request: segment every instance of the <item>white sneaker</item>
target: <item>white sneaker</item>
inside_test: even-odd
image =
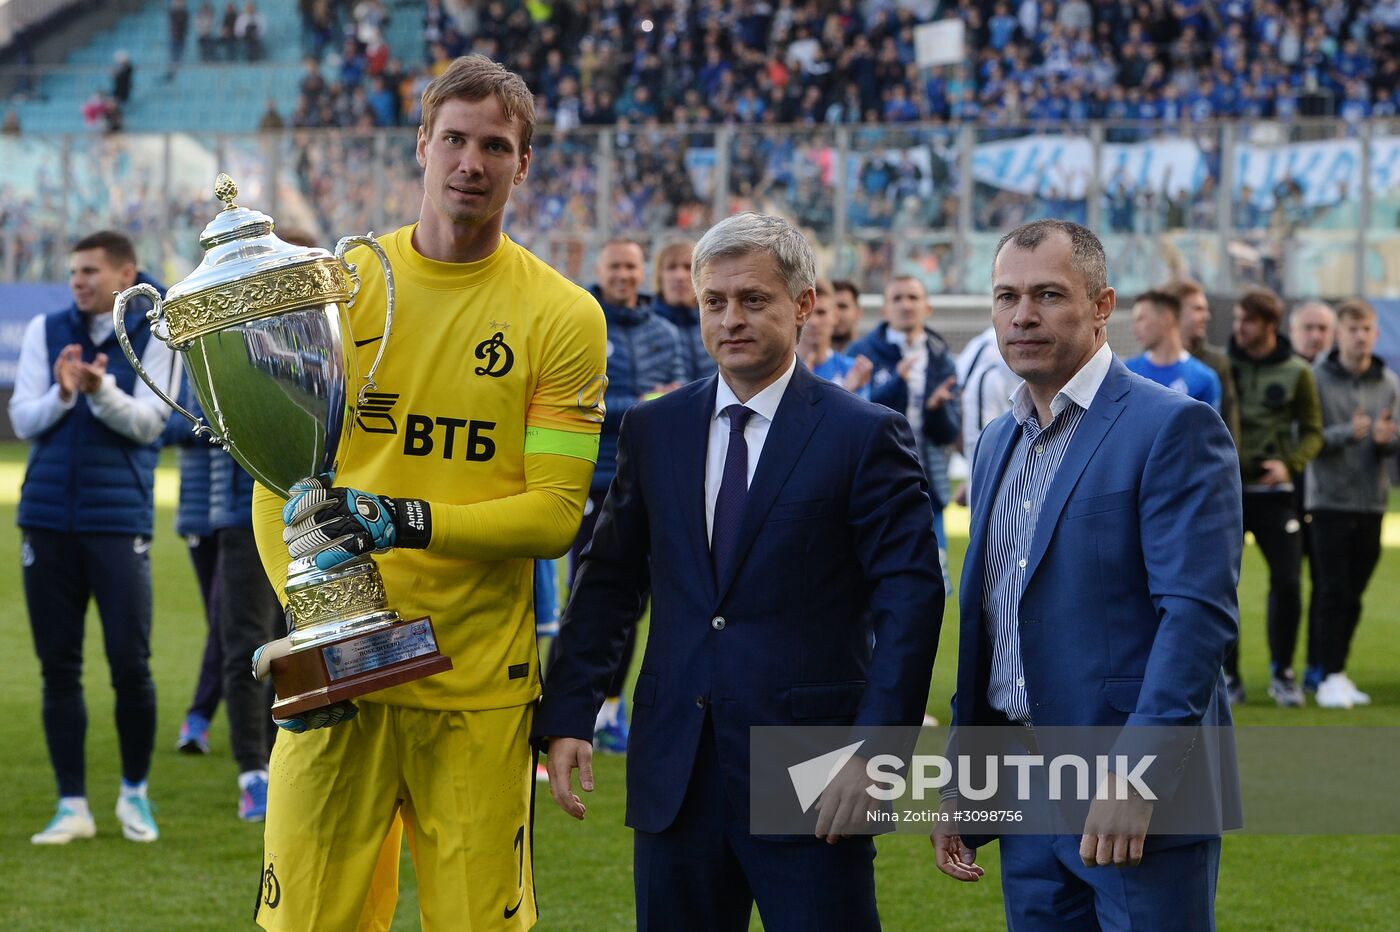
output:
[[[55,845],[66,844],[75,839],[83,839],[95,837],[96,831],[95,822],[89,812],[81,814],[60,803],[53,818],[44,830],[31,836],[31,843],[38,845]]]
[[[1353,708],[1353,701],[1350,692],[1347,688],[1344,675],[1339,673],[1335,673],[1328,676],[1319,684],[1315,699],[1316,705],[1321,708],[1348,709]]]
[[[159,832],[153,818],[149,801],[145,796],[121,795],[117,803],[115,813],[121,825],[123,834],[126,839],[137,842],[153,842],[159,838]]]
[[[1360,691],[1344,672],[1338,674],[1349,693],[1350,699],[1354,706],[1361,706],[1368,705],[1372,702],[1369,694]]]

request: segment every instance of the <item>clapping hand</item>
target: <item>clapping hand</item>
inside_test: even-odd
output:
[[[844,387],[849,391],[856,392],[865,386],[870,380],[873,370],[873,364],[869,358],[863,355],[858,355],[843,381]]]
[[[1371,435],[1374,443],[1381,446],[1388,445],[1394,442],[1397,436],[1397,423],[1393,418],[1391,409],[1387,407],[1382,412],[1379,418],[1374,421],[1371,431]]]
[[[77,370],[78,374],[78,390],[85,394],[92,395],[101,388],[107,369],[107,356],[99,352],[91,364],[79,361]]]
[[[1372,419],[1367,415],[1362,407],[1359,405],[1352,415],[1351,422],[1352,437],[1357,440],[1365,439],[1372,429]]]
[[[62,349],[55,360],[53,367],[53,378],[59,389],[60,398],[66,405],[79,389],[79,380],[83,363],[81,358],[82,350],[80,344],[69,344]]]
[[[937,410],[957,396],[956,375],[948,377],[932,392],[928,396],[925,403],[926,410]]]

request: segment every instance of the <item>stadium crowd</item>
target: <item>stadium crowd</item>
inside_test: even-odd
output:
[[[1137,2],[889,2],[593,3],[429,2],[422,15],[422,56],[395,57],[383,38],[389,17],[420,14],[376,0],[303,0],[302,13],[306,71],[294,106],[270,111],[265,128],[417,126],[421,89],[457,55],[480,52],[526,76],[546,131],[536,145],[550,163],[516,206],[512,228],[538,232],[597,227],[603,210],[614,232],[700,229],[710,224],[716,177],[689,167],[685,152],[716,145],[715,125],[822,128],[883,123],[859,165],[846,209],[848,228],[873,236],[954,226],[959,169],[951,126],[975,122],[988,140],[1004,125],[1082,126],[1092,119],[1134,123],[1110,129],[1107,141],[1127,142],[1214,118],[1276,118],[1334,113],[1350,120],[1396,113],[1400,68],[1392,60],[1400,4]],[[834,225],[829,139],[787,132],[739,135],[727,159],[728,212],[750,209],[778,211],[821,236]],[[1216,227],[1214,190],[1155,192],[1110,186],[1103,199],[1110,233],[1141,233]],[[973,220],[979,230],[997,230],[1048,215],[1084,221],[1086,202],[1048,191],[1029,194],[978,186]],[[965,23],[969,60],[953,68],[921,69],[916,63],[914,30],[921,24],[952,17]],[[614,199],[602,206],[593,198],[604,153],[597,137],[578,129],[617,128]],[[1238,229],[1276,232],[1293,229],[1291,199],[1282,197],[1280,208],[1239,218]],[[885,282],[881,267],[893,261],[877,244],[864,244],[860,262],[878,288]],[[920,259],[935,290],[947,272],[948,251],[933,247]],[[891,125],[916,121],[932,125],[893,134]]]
[[[424,84],[458,55],[482,52],[522,74],[536,94],[541,120],[564,132],[577,126],[951,122],[1081,124],[1091,119],[1196,122],[1217,117],[1282,118],[1336,114],[1352,120],[1398,113],[1400,68],[1395,55],[1400,3],[1136,0],[1103,3],[995,0],[889,2],[762,0],[678,3],[601,0],[579,3],[429,1],[422,17],[422,60],[398,62],[383,40],[388,17],[419,15],[377,0],[302,0],[303,37],[310,64],[335,76],[329,83],[304,83],[296,117],[306,126],[417,125],[416,101]],[[970,60],[951,69],[920,69],[914,32],[920,24],[952,18],[963,21]],[[1120,129],[1114,139],[1135,139],[1140,130]]]
[[[1400,16],[1394,3],[888,3],[495,3],[432,2],[422,7],[371,0],[306,0],[300,5],[305,70],[296,99],[271,98],[261,126],[268,131],[292,130],[286,157],[311,212],[296,222],[331,234],[383,224],[375,202],[412,200],[412,184],[394,153],[376,156],[374,132],[417,125],[420,91],[455,53],[483,50],[522,72],[534,89],[541,118],[531,179],[512,204],[512,235],[578,275],[587,269],[595,245],[586,230],[655,237],[704,229],[724,214],[750,209],[787,216],[824,248],[841,250],[862,286],[880,290],[892,274],[915,270],[932,292],[968,288],[958,252],[931,233],[962,228],[991,232],[1050,215],[1085,222],[1090,204],[1042,184],[1031,192],[967,182],[956,127],[975,121],[978,141],[993,141],[1015,120],[1059,131],[1091,119],[1139,121],[1109,125],[1104,139],[1123,142],[1165,132],[1196,140],[1209,166],[1203,185],[1164,189],[1105,181],[1099,208],[1104,233],[1152,237],[1172,231],[1221,230],[1219,138],[1198,126],[1203,117],[1279,117],[1310,113],[1378,116],[1393,112],[1399,69],[1390,53]],[[1242,189],[1231,207],[1239,254],[1253,256],[1248,277],[1284,291],[1280,270],[1299,230],[1355,226],[1356,197],[1320,206],[1291,182],[1282,184],[1271,206]],[[255,57],[239,36],[257,32],[256,1],[233,11],[231,40],[203,29],[207,5],[171,0],[170,55],[239,61]],[[924,22],[952,16],[967,22],[968,64],[924,71],[915,66],[913,28]],[[94,126],[120,124],[119,94],[131,89],[119,63],[110,90],[87,101]],[[35,204],[6,208],[25,258],[54,251],[27,248]],[[421,44],[390,49],[386,39],[391,18],[414,20]],[[843,173],[833,132],[851,122],[849,164]],[[180,230],[166,237],[165,249],[179,252],[194,241]],[[957,191],[971,187],[972,212],[961,219]],[[341,134],[296,133],[327,126]]]

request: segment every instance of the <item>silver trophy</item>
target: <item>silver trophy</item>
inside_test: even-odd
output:
[[[205,259],[163,298],[154,287],[142,283],[119,294],[112,312],[118,341],[139,376],[166,403],[193,422],[193,431],[224,448],[261,484],[285,498],[296,481],[337,470],[351,443],[356,412],[376,386],[374,376],[390,341],[395,298],[393,274],[386,254],[370,234],[341,238],[334,251],[289,245],[274,234],[274,221],[265,214],[236,205],[237,187],[227,174],[217,176],[214,195],[226,205],[200,234]],[[276,692],[273,715],[285,719],[342,700],[451,669],[451,660],[439,652],[429,617],[405,621],[391,607],[374,559],[367,554],[323,572],[308,557],[291,562],[285,587],[290,633],[259,652],[254,674],[261,679],[271,674]],[[151,335],[182,355],[185,372],[209,422],[190,413],[149,378],[130,343],[124,324],[125,305],[138,294],[151,300]],[[362,383],[348,313],[361,286],[356,268],[343,257],[357,243],[371,248],[384,267],[387,303],[383,332],[371,368]]]

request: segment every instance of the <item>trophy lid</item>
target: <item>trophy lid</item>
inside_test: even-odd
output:
[[[225,206],[206,226],[199,237],[206,252],[199,266],[186,278],[170,288],[164,304],[171,339],[181,342],[232,321],[267,316],[295,305],[347,299],[351,292],[348,277],[342,273],[339,261],[327,249],[290,245],[275,235],[273,219],[262,212],[237,205],[238,187],[227,173],[220,173],[215,181],[214,194]]]
[[[200,237],[200,244],[204,249],[209,250],[220,244],[237,239],[248,239],[271,234],[274,224],[272,218],[258,211],[238,206],[234,201],[238,194],[238,186],[227,173],[220,173],[215,180],[214,196],[223,203],[224,207],[204,229]]]

